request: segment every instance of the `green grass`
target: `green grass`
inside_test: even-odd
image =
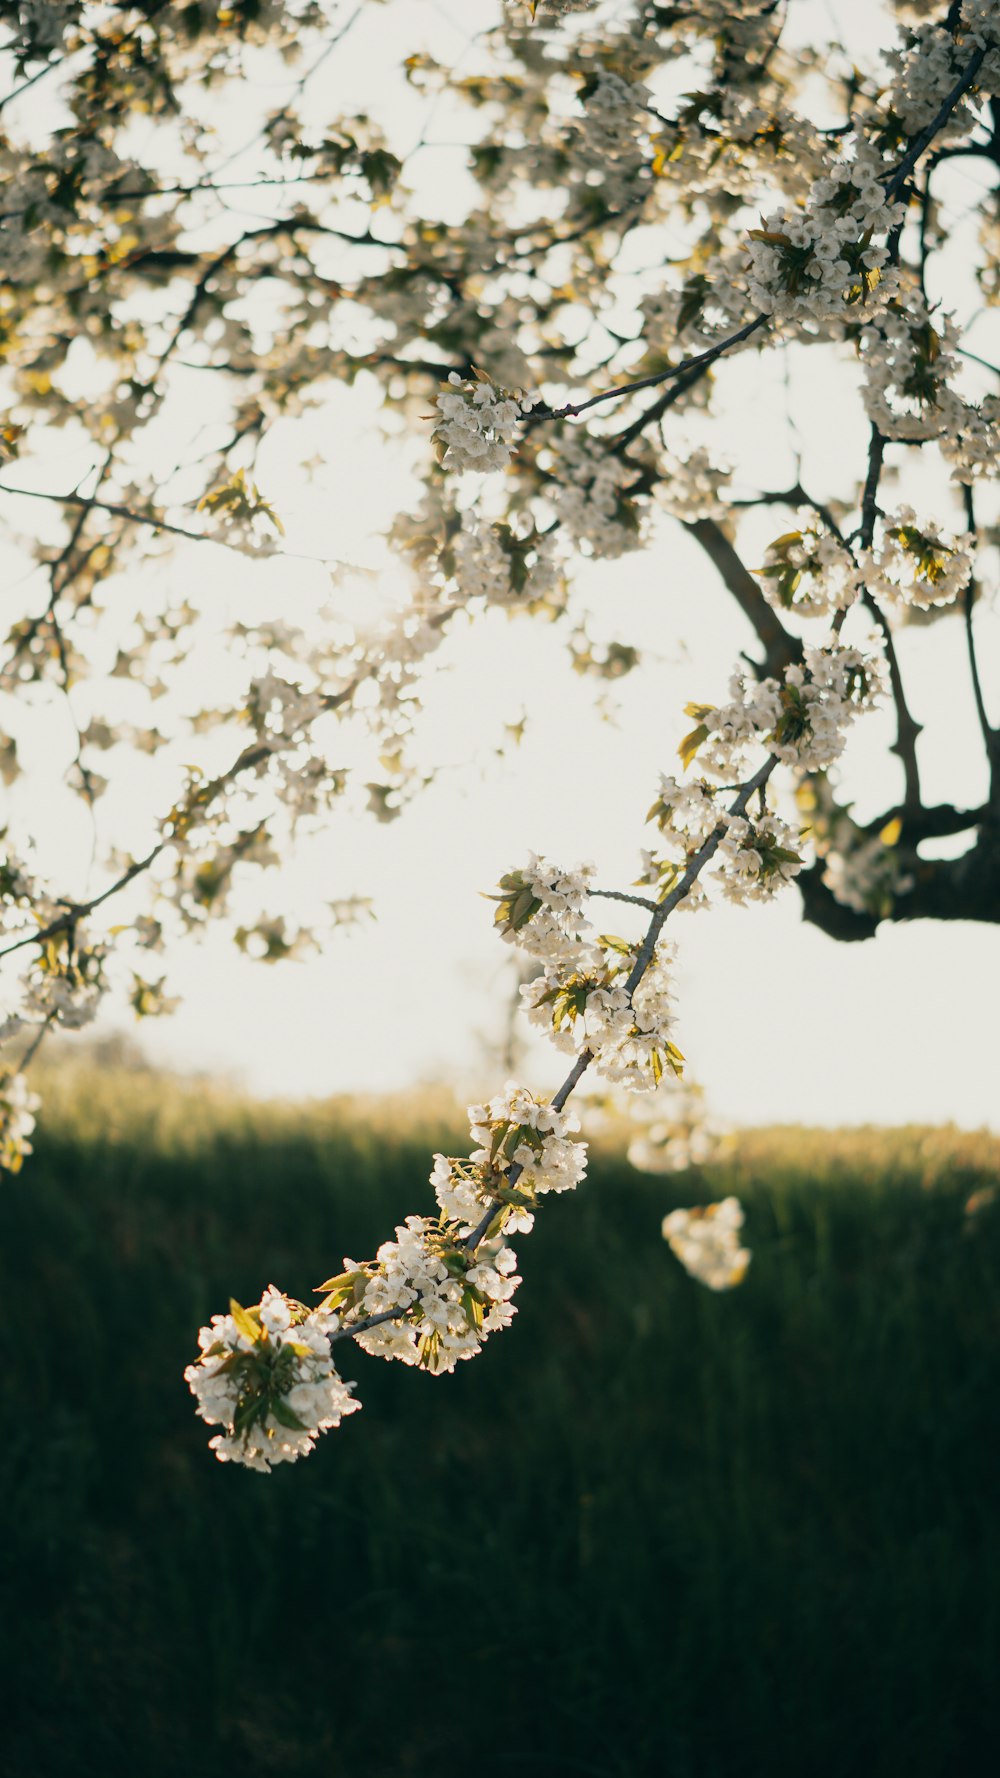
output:
[[[543,1778],[942,1778],[991,1769],[998,1645],[996,1470],[1000,1392],[1000,1211],[963,1216],[967,1196],[997,1178],[1000,1141],[950,1132],[756,1132],[704,1178],[643,1179],[605,1153],[576,1197],[552,1202],[519,1249],[524,1279],[515,1327],[451,1378],[433,1379],[348,1352],[364,1406],[307,1461],[266,1478],[215,1464],[181,1376],[199,1323],[233,1293],[252,1300],[269,1280],[303,1296],[347,1254],[363,1257],[407,1211],[427,1208],[429,1149],[461,1139],[443,1103],[418,1120],[410,1107],[263,1108],[109,1072],[54,1080],[36,1155],[2,1191],[6,1353],[0,1472],[7,1508],[2,1552],[6,1777],[215,1778],[228,1769],[255,1778],[437,1778],[438,1774]],[[733,1190],[745,1199],[754,1263],[743,1288],[717,1298],[685,1277],[658,1236],[667,1208]]]

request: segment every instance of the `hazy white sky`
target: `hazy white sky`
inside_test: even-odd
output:
[[[251,964],[215,936],[167,957],[169,988],[184,997],[179,1013],[140,1032],[155,1056],[176,1066],[221,1068],[263,1094],[371,1091],[447,1076],[478,1097],[501,1084],[487,1069],[479,1034],[496,1034],[511,993],[510,953],[491,933],[491,905],[480,897],[531,848],[565,861],[594,858],[604,886],[625,888],[634,878],[658,771],[673,769],[687,699],[721,697],[737,651],[751,640],[709,566],[678,527],[663,521],[654,547],[620,561],[581,569],[595,633],[644,645],[650,665],[615,690],[613,720],[595,716],[592,688],[571,671],[557,634],[495,614],[446,645],[421,729],[420,750],[445,766],[437,782],[391,827],[340,815],[290,863],[268,897],[273,913],[356,892],[373,895],[378,922],[334,937],[322,958],[272,967]],[[802,922],[793,890],[774,906],[675,919],[671,928],[680,947],[678,1041],[718,1113],[736,1122],[954,1121],[1000,1127],[994,1009],[1000,984],[1000,928],[922,924],[885,929],[865,945],[838,945]],[[273,433],[258,478],[283,515],[292,549],[377,564],[386,558],[372,536],[412,494],[404,443],[380,437],[369,396],[342,392],[317,414]],[[791,415],[809,484],[826,495],[847,493],[863,462],[865,431],[848,375],[792,353],[789,396],[773,360],[742,359],[727,372],[725,417],[709,431],[747,488],[788,485],[792,470],[785,417]],[[968,692],[960,621],[950,619],[900,637],[917,715],[928,724],[921,751],[928,800],[976,801],[986,774]],[[374,9],[336,67],[336,93],[323,92],[327,116],[377,84],[390,13],[392,42],[454,55],[492,7],[403,1]],[[322,567],[246,563],[211,547],[190,549],[168,570],[180,588],[211,589],[219,620],[244,615],[248,597],[270,615],[306,613],[330,594]],[[859,725],[847,777],[863,817],[889,804],[897,792],[886,717]],[[68,830],[62,798],[40,810],[29,783],[14,806],[44,846],[85,838]],[[872,7],[806,3],[797,10],[803,35],[839,20],[867,33]],[[1000,620],[991,612],[981,621],[984,677],[1000,714]],[[540,1040],[531,1048],[531,1085],[554,1086],[566,1062]],[[987,356],[1000,351],[1000,329],[981,317],[972,343]],[[527,718],[522,745],[496,756],[505,723]],[[109,790],[109,812],[125,812],[136,786],[126,778]],[[976,299],[961,276],[950,299],[967,321]],[[956,210],[978,190],[966,165],[954,184]],[[321,462],[312,485],[288,467],[315,454]],[[429,190],[434,183],[432,153],[421,156]],[[699,440],[693,425],[678,425],[678,439]],[[931,509],[951,518],[934,486]],[[773,531],[773,518],[762,520],[760,548]],[[905,492],[921,494],[920,471]]]

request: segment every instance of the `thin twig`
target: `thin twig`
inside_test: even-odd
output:
[[[659,904],[648,898],[618,891],[591,889],[586,892],[591,896],[610,899],[638,906],[649,911],[656,911]]]
[[[767,315],[759,314],[740,329],[701,353],[697,354],[666,370],[603,391],[582,402],[554,410],[542,407],[533,409],[526,417],[524,422],[526,429],[541,423],[577,416],[600,403],[632,394],[647,388],[654,387],[684,376],[692,370],[703,370],[722,356],[733,346],[748,338],[768,321]]]

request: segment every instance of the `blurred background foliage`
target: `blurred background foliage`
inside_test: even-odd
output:
[[[518,1247],[525,1280],[514,1329],[452,1378],[437,1379],[348,1353],[365,1408],[301,1464],[266,1478],[216,1465],[181,1376],[199,1324],[233,1292],[251,1302],[270,1280],[303,1298],[345,1255],[365,1257],[407,1212],[428,1210],[430,1150],[464,1146],[462,1110],[446,1099],[257,1104],[209,1083],[165,1081],[115,1049],[49,1071],[36,1154],[2,1191],[7,1353],[0,1467],[9,1531],[1,1550],[8,1778],[127,1773],[214,1778],[228,1766],[251,1776],[426,1778],[440,1770],[629,1778],[897,1778],[989,1769],[998,1649],[996,1470],[1000,1392],[998,1137],[946,1129],[753,1130],[706,1173],[648,1179],[596,1147],[588,1182],[572,1200],[552,1202]],[[658,1235],[664,1211],[732,1193],[742,1196],[754,1261],[744,1287],[716,1297],[685,1276]]]

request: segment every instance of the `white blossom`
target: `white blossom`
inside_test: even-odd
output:
[[[638,946],[610,946],[600,942],[586,948],[570,965],[549,964],[541,976],[521,987],[520,994],[531,1023],[547,1032],[557,1047],[577,1056],[587,1052],[600,1075],[640,1093],[653,1090],[667,1072],[680,1073],[684,1058],[672,1040],[674,947],[661,940],[633,990],[626,987],[638,955]]]
[[[330,1334],[337,1324],[331,1317],[310,1312],[269,1285],[258,1305],[247,1311],[234,1303],[230,1315],[216,1315],[199,1333],[200,1358],[183,1373],[196,1399],[199,1417],[224,1429],[209,1441],[219,1461],[232,1461],[262,1472],[311,1453],[320,1434],[338,1426],[343,1418],[361,1407],[351,1394],[354,1384],[342,1381],[330,1356]]]
[[[769,812],[752,820],[746,817],[727,817],[725,835],[719,843],[713,876],[720,885],[726,898],[738,904],[769,900],[802,869],[799,833],[774,814]]]
[[[529,852],[527,864],[501,877],[499,887],[500,893],[491,897],[498,903],[494,923],[505,942],[514,944],[527,954],[547,963],[574,957],[589,939],[593,927],[584,910],[594,869],[591,863],[580,864],[571,870],[565,870],[543,857]]]
[[[948,537],[934,519],[919,519],[912,507],[903,506],[882,518],[879,539],[872,549],[863,553],[862,567],[868,589],[891,604],[926,609],[953,603],[968,587],[972,574],[975,537],[971,532]]]
[[[482,1241],[473,1254],[463,1243],[456,1228],[444,1220],[411,1215],[395,1229],[396,1240],[382,1243],[373,1262],[352,1273],[352,1262],[345,1259],[345,1278],[358,1278],[353,1305],[342,1317],[346,1329],[358,1324],[355,1340],[366,1352],[441,1374],[451,1372],[458,1362],[476,1356],[489,1335],[510,1325],[515,1309],[511,1299],[518,1284],[515,1254],[502,1237]],[[392,1317],[371,1328],[364,1325],[369,1318],[386,1315]]]
[[[809,528],[804,531],[790,532],[773,541],[766,550],[763,565],[756,572],[762,580],[766,597],[778,609],[791,609],[806,617],[829,616],[851,605],[858,596],[862,584],[858,568],[849,550],[831,532]]]
[[[662,1232],[672,1251],[688,1273],[714,1291],[729,1290],[742,1282],[751,1260],[750,1250],[741,1245],[739,1232],[744,1222],[744,1212],[737,1198],[728,1197],[720,1201],[689,1209],[676,1209],[663,1219]]]
[[[35,1115],[41,1104],[39,1096],[30,1090],[23,1073],[0,1070],[0,1167],[11,1172],[19,1172],[25,1156],[33,1153],[30,1138],[36,1123]]]
[[[639,547],[643,541],[638,510],[628,498],[629,486],[637,480],[638,468],[622,461],[600,437],[594,437],[583,427],[565,428],[559,437],[547,445],[554,482],[547,488],[565,536],[589,555],[610,560]]]
[[[761,227],[750,231],[748,286],[752,306],[778,321],[808,327],[861,318],[883,309],[895,291],[899,273],[889,264],[885,236],[903,220],[904,205],[886,202],[883,182],[889,170],[876,145],[859,137],[814,185],[805,204],[795,211],[780,209],[766,216]]]
[[[519,424],[534,404],[534,398],[519,391],[512,392],[500,388],[487,378],[477,373],[475,380],[466,381],[453,371],[448,378],[449,387],[438,396],[436,405],[440,416],[433,433],[444,466],[459,472],[470,470],[484,472],[506,468],[511,459],[511,447]]]
[[[539,1100],[512,1081],[507,1083],[504,1092],[485,1104],[469,1106],[470,1132],[474,1146],[468,1160],[436,1155],[431,1180],[442,1214],[458,1225],[461,1236],[471,1235],[491,1206],[496,1209],[504,1234],[531,1230],[538,1198],[546,1194],[573,1189],[586,1174],[586,1146],[572,1138],[580,1123],[574,1112],[557,1111],[546,1100]]]

